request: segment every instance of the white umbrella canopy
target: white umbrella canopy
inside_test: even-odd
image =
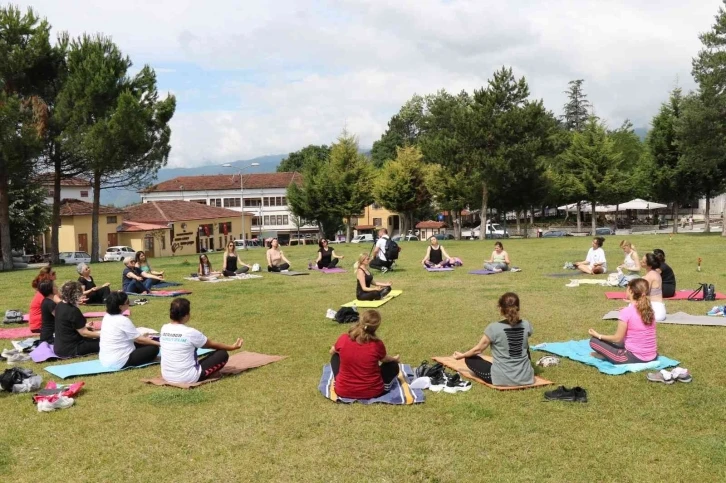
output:
[[[596,213],[605,213],[617,211],[615,205],[596,205],[595,209]],[[580,211],[586,213],[591,213],[591,204],[587,202],[580,202]],[[577,203],[567,205],[559,206],[558,209],[560,210],[573,211],[577,211]]]
[[[653,209],[666,208],[667,205],[655,202],[648,201],[641,199],[635,199],[618,205],[618,211],[623,210],[649,210]]]

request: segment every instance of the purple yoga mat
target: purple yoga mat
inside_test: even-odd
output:
[[[489,270],[481,269],[479,270],[470,271],[467,273],[477,275],[487,275],[501,273],[503,272],[500,272],[493,271]]]
[[[37,346],[30,354],[31,359],[35,362],[38,363],[44,362],[53,359],[66,359],[58,356],[54,353],[54,348],[46,342],[43,342]]]
[[[454,268],[446,267],[441,267],[437,268],[431,267],[425,267],[425,269],[429,272],[437,272],[450,271],[454,271]]]
[[[20,339],[32,337],[36,336],[37,334],[32,333],[29,327],[19,327],[21,328],[4,329],[0,329],[0,339]]]

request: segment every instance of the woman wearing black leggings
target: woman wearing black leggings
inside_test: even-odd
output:
[[[358,262],[357,275],[356,300],[365,301],[380,300],[389,294],[391,290],[391,282],[374,282],[373,277],[369,270],[370,257],[363,252],[359,257]]]
[[[154,361],[159,353],[159,342],[139,334],[131,320],[123,314],[129,307],[129,300],[127,294],[122,291],[113,291],[106,297],[106,309],[107,313],[102,320],[103,336],[100,341],[99,360],[103,366],[115,369],[145,365]]]

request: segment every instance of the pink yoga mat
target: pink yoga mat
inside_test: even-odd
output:
[[[4,329],[0,329],[0,339],[20,339],[32,337],[39,335],[37,334],[33,334],[29,327],[19,327],[21,328]]]
[[[105,316],[106,312],[100,312],[96,311],[98,312],[87,312],[83,313],[84,317],[89,318],[102,318]],[[29,320],[29,315],[25,314],[23,317],[24,322],[28,322]],[[130,314],[130,310],[127,309],[127,310],[121,314],[128,317]]]
[[[674,296],[669,298],[664,298],[664,300],[687,300],[689,296],[693,291],[691,290],[681,290],[676,292]],[[605,292],[607,299],[624,300],[628,299],[625,292]],[[716,293],[716,300],[722,300],[726,299],[726,295],[720,293]],[[701,292],[696,296],[694,300],[703,300],[703,293]]]

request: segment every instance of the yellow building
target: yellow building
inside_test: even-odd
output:
[[[400,215],[384,208],[376,203],[371,204],[373,205],[366,206],[363,214],[351,219],[351,224],[355,230],[355,234],[370,233],[379,228],[386,228],[390,235],[397,234],[401,227],[401,220]]]
[[[73,199],[63,199],[61,203],[60,211],[61,223],[59,227],[59,252],[74,251],[80,251],[91,252],[92,221],[92,203]],[[104,206],[100,206],[98,227],[99,231],[99,253],[103,254],[109,246],[118,245],[117,227],[124,222],[124,214],[123,210]]]
[[[177,200],[178,201],[153,201],[125,207],[125,220],[118,230],[120,244],[129,246],[136,250],[144,250],[149,257],[160,256],[197,254],[204,250],[221,250],[225,248],[228,241],[244,238],[250,239],[253,213],[245,212],[245,235],[242,234],[242,213],[227,209],[194,202]]]

